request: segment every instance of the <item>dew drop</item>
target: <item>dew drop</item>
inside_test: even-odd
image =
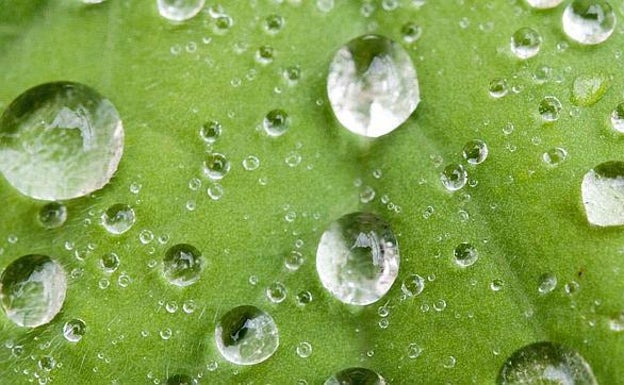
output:
[[[307,358],[311,356],[313,349],[312,345],[308,342],[303,342],[299,343],[296,348],[296,352],[299,357],[302,358]]]
[[[63,331],[63,335],[67,341],[74,343],[80,341],[86,332],[86,323],[81,319],[73,319],[68,321],[64,324]]]
[[[319,243],[316,256],[316,264],[317,272],[324,287],[335,297],[344,303],[356,305],[365,305],[375,302],[387,293],[398,275],[399,263],[399,256],[398,243],[392,230],[388,224],[378,216],[368,213],[351,213],[343,216],[329,225],[328,229],[324,232]]]
[[[274,282],[266,288],[265,292],[266,296],[271,302],[276,303],[280,303],[284,301],[287,295],[287,290],[285,286],[280,282]]]
[[[108,273],[112,273],[118,269],[120,262],[118,255],[115,253],[111,252],[105,254],[100,258],[99,265],[101,269]]]
[[[408,44],[412,44],[420,38],[422,34],[422,28],[417,24],[413,22],[408,22],[403,25],[401,29],[401,33],[403,37],[404,42]]]
[[[278,329],[272,317],[267,313],[256,307],[247,305],[234,308],[221,317],[215,328],[215,338],[217,347],[223,358],[232,363],[239,365],[253,365],[264,361],[271,357],[279,345]]]
[[[207,192],[208,195],[211,199],[216,201],[222,198],[224,194],[224,189],[220,184],[216,183],[212,184],[208,187]]]
[[[134,210],[128,205],[119,203],[120,204],[114,204],[104,211],[101,217],[101,225],[111,234],[118,235],[127,232],[135,223],[136,219]]]
[[[204,6],[206,0],[157,0],[158,11],[163,18],[173,21],[184,21],[192,18],[198,14]]]
[[[264,29],[267,33],[271,34],[275,34],[279,32],[284,26],[285,22],[282,16],[275,14],[273,14],[266,17],[264,21]]]
[[[417,274],[411,274],[406,278],[404,279],[401,288],[402,292],[408,297],[412,297],[417,296],[423,292],[425,285],[425,279]]]
[[[573,83],[571,101],[578,106],[591,106],[600,101],[609,88],[611,80],[609,76],[601,73],[594,74],[586,74],[578,76]]]
[[[564,149],[559,147],[555,147],[543,153],[542,158],[543,162],[549,166],[556,167],[566,159],[568,155],[567,151]]]
[[[548,9],[556,7],[561,4],[564,0],[526,0],[527,3],[532,7],[538,9]]]
[[[510,43],[511,50],[514,55],[520,59],[524,60],[536,56],[539,52],[542,40],[541,35],[532,28],[524,27],[519,29],[512,35]]]
[[[194,313],[197,308],[197,304],[192,300],[188,300],[184,302],[182,306],[182,311],[183,309],[184,313],[189,314]]]
[[[167,250],[163,259],[163,275],[168,282],[174,285],[182,287],[188,286],[199,280],[201,272],[203,268],[203,257],[199,250],[188,244],[177,244]]]
[[[56,202],[50,202],[42,207],[39,212],[38,216],[39,222],[44,228],[48,229],[52,229],[60,227],[64,224],[67,218],[67,210],[66,206],[60,203]]]
[[[563,32],[571,39],[581,44],[588,45],[600,44],[609,38],[615,29],[616,21],[616,15],[608,1],[602,0],[574,0],[565,8],[562,18]]]
[[[497,292],[501,290],[504,286],[504,282],[502,280],[498,279],[494,279],[490,284],[490,289],[495,292]]]
[[[478,139],[474,139],[467,142],[463,147],[462,154],[464,158],[468,163],[476,165],[484,162],[487,158],[489,151],[487,144],[483,141]]]
[[[331,11],[334,7],[334,0],[316,0],[316,7],[319,11],[323,13],[327,13]]]
[[[85,196],[101,188],[108,183],[115,172],[122,155],[124,132],[118,112],[110,102],[94,90],[82,84],[69,82],[55,82],[40,85],[25,91],[8,106],[0,118],[0,170],[11,185],[23,194],[32,198],[51,201],[70,199]]]
[[[352,40],[338,50],[330,65],[327,86],[328,97],[334,113],[339,122],[350,131],[356,134],[368,137],[379,137],[392,131],[407,120],[420,102],[419,87],[415,68],[407,52],[397,43],[385,37],[377,35],[365,35]]]
[[[612,112],[610,116],[611,125],[614,130],[620,133],[624,133],[624,102],[618,104]]]
[[[199,382],[191,377],[187,375],[183,374],[177,374],[175,375],[169,376],[165,382],[165,385],[195,385],[199,384]]]
[[[539,277],[538,282],[538,292],[543,295],[550,293],[555,290],[558,282],[557,278],[554,274],[550,273],[544,273]]]
[[[303,263],[304,262],[304,258],[301,252],[294,250],[293,249],[285,258],[284,263],[286,268],[291,271],[295,271],[299,269]]]
[[[145,229],[139,233],[139,240],[142,244],[146,245],[152,242],[154,238],[154,234],[149,230]]]
[[[292,66],[290,66],[284,69],[283,74],[284,79],[291,85],[295,85],[298,82],[301,77],[301,70],[300,66],[296,65]]]
[[[59,263],[47,256],[41,255],[26,255],[15,260],[7,266],[0,276],[0,300],[2,308],[9,319],[19,326],[32,328],[49,323],[61,310],[66,294],[67,284],[65,272]]]
[[[226,156],[220,153],[209,153],[206,157],[203,164],[203,172],[205,176],[214,181],[220,180],[224,178],[230,170],[230,163]]]
[[[562,345],[550,342],[538,342],[523,347],[515,351],[505,362],[500,370],[497,380],[497,384],[502,385],[531,384],[565,384],[588,385],[598,385],[590,366],[578,352]]]
[[[386,381],[381,375],[374,371],[366,368],[357,367],[355,368],[351,368],[345,369],[333,375],[324,382],[324,385],[358,385],[362,384],[367,385],[386,385]]]
[[[540,102],[538,106],[538,111],[544,121],[549,122],[553,122],[558,120],[562,107],[561,103],[556,97],[552,96],[545,96]]]
[[[448,164],[444,169],[440,176],[441,181],[443,186],[449,191],[453,192],[458,190],[462,188],[466,185],[468,178],[467,172],[463,166],[459,164]]]
[[[602,227],[611,226],[619,226],[624,225],[624,207],[621,202],[624,202],[624,162],[618,161],[608,161],[598,165],[585,174],[581,187],[582,199],[586,215],[589,223],[593,225]]]
[[[479,258],[479,254],[476,248],[472,244],[464,242],[456,246],[453,253],[455,259],[455,263],[461,267],[468,267],[473,265]]]
[[[290,126],[290,118],[284,110],[280,109],[275,109],[267,113],[263,121],[263,126],[264,130],[269,136],[273,137],[277,137],[282,135],[286,133]]]
[[[46,371],[50,371],[54,369],[56,367],[57,363],[55,359],[52,356],[46,355],[42,357],[41,357],[38,362],[38,367],[42,370]]]
[[[159,333],[160,337],[164,340],[166,340],[170,339],[173,333],[171,329],[169,328],[164,328],[166,329],[162,329]]]
[[[297,294],[296,301],[297,299],[297,304],[303,306],[308,304],[312,302],[313,298],[312,294],[308,291],[302,291]]]
[[[248,171],[253,171],[257,169],[260,165],[260,159],[255,156],[251,155],[249,155],[243,160],[242,164],[244,169]]]
[[[221,123],[215,120],[213,120],[203,124],[200,129],[200,136],[206,143],[211,144],[215,143],[217,139],[221,136],[223,128]]]
[[[508,83],[506,79],[497,78],[492,80],[489,84],[489,94],[494,98],[501,98],[507,95],[509,91],[509,87]]]
[[[418,358],[422,354],[423,350],[418,344],[414,343],[410,343],[408,346],[407,351],[408,357],[412,359]]]

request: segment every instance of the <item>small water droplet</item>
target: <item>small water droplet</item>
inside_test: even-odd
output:
[[[163,275],[168,282],[174,285],[182,287],[188,286],[198,281],[204,264],[202,255],[198,249],[188,244],[177,244],[168,249],[163,259]]]
[[[410,343],[407,349],[407,353],[409,358],[414,359],[420,357],[423,351],[423,350],[418,344],[414,343]]]
[[[539,277],[538,282],[538,292],[543,295],[550,293],[556,288],[558,282],[557,278],[554,274],[550,273],[544,273]]]
[[[207,155],[203,163],[203,172],[205,176],[214,181],[217,181],[223,179],[230,169],[230,163],[226,156],[220,153],[213,152],[208,154]]]
[[[168,340],[172,335],[173,333],[171,329],[169,328],[164,328],[166,329],[162,329],[159,333],[160,337],[164,340]]]
[[[385,380],[381,375],[374,371],[366,368],[356,367],[342,370],[328,378],[324,383],[324,385],[364,384],[369,385],[385,385],[387,384]]]
[[[192,300],[188,300],[184,302],[182,306],[183,311],[187,314],[190,314],[194,312],[197,308],[197,304]]]
[[[280,303],[284,301],[287,295],[287,290],[285,286],[280,282],[274,282],[266,288],[265,293],[267,297],[271,302],[276,303]]]
[[[142,244],[146,245],[152,242],[154,238],[154,234],[149,230],[145,229],[139,233],[139,239]]]
[[[257,169],[260,165],[260,159],[255,156],[251,155],[249,155],[243,160],[242,164],[244,169],[248,171],[252,171]]]
[[[299,269],[303,263],[304,262],[304,258],[301,252],[294,250],[293,249],[285,258],[284,263],[286,268],[291,271],[295,271]]]
[[[489,151],[487,144],[483,141],[478,139],[474,139],[467,142],[464,146],[462,152],[463,157],[468,163],[476,165],[484,162],[487,158]]]
[[[618,161],[608,161],[598,165],[585,174],[581,185],[582,199],[586,215],[589,223],[596,226],[606,227],[607,226],[619,226],[624,225],[624,207],[622,203],[624,200],[624,162]]]
[[[178,305],[176,301],[167,301],[165,304],[165,310],[169,313],[173,314],[173,313],[177,312],[179,306]]]
[[[490,289],[495,292],[497,292],[504,288],[504,283],[502,280],[498,279],[494,279],[490,284]]]
[[[492,80],[489,84],[489,93],[492,97],[497,98],[501,98],[507,95],[509,91],[509,86],[507,80],[502,78],[498,78]]]
[[[282,135],[286,133],[290,127],[290,117],[284,110],[280,109],[275,109],[267,113],[263,121],[263,126],[264,130],[269,136],[273,137],[277,137]]]
[[[407,22],[402,26],[401,31],[402,36],[404,41],[408,44],[412,44],[420,38],[422,34],[422,28],[417,24],[413,22]]]
[[[102,225],[110,234],[119,235],[128,231],[135,223],[136,219],[134,210],[128,205],[119,203],[111,206],[102,213],[101,220]]]
[[[512,35],[510,45],[512,53],[520,59],[524,60],[536,56],[539,52],[542,40],[541,36],[538,32],[531,28],[526,27],[522,27]]]
[[[564,285],[564,289],[565,293],[569,295],[573,295],[577,293],[580,289],[580,284],[575,281],[570,281]]]
[[[157,0],[158,11],[162,17],[169,20],[178,22],[187,20],[192,18],[198,14],[204,6],[206,0]]]
[[[412,297],[417,296],[423,292],[425,285],[425,279],[417,274],[411,274],[406,278],[404,279],[401,288],[402,292],[408,297]]]
[[[452,192],[458,190],[462,188],[466,185],[468,178],[467,172],[463,166],[459,164],[448,164],[444,169],[440,176],[440,180],[442,184],[447,190]]]
[[[289,85],[294,85],[298,82],[301,77],[301,70],[300,66],[296,65],[292,66],[290,66],[284,69],[283,74],[284,79],[288,82]]]
[[[203,124],[200,129],[200,136],[206,143],[211,144],[215,143],[217,139],[221,136],[223,128],[221,123],[215,120],[213,120]]]
[[[222,198],[224,194],[224,189],[221,185],[217,183],[213,183],[208,187],[207,192],[208,195],[211,199],[216,201]]]
[[[313,298],[312,294],[308,291],[302,291],[297,294],[297,304],[303,306],[309,304],[313,299]]]
[[[38,367],[42,370],[46,371],[50,371],[54,369],[56,367],[57,363],[53,356],[46,355],[42,357],[41,357],[38,362]]]
[[[67,210],[66,206],[58,202],[50,202],[42,207],[39,211],[38,216],[39,222],[44,228],[48,229],[52,229],[60,227],[64,224],[67,218]]]
[[[446,301],[442,299],[435,301],[433,305],[434,310],[440,312],[445,310],[447,305]]]
[[[188,375],[184,374],[176,374],[167,378],[164,385],[198,385],[199,383],[197,380]]]
[[[624,133],[624,102],[620,102],[612,112],[610,116],[611,125],[614,130],[620,133]]]
[[[573,0],[565,9],[562,16],[563,31],[569,38],[581,44],[590,45],[600,44],[609,38],[615,29],[616,21],[615,13],[609,3],[604,0]]]
[[[80,341],[86,332],[86,323],[81,319],[73,319],[68,321],[64,324],[63,331],[63,335],[67,341],[74,343]]]
[[[316,0],[316,7],[320,12],[325,13],[329,13],[334,7],[334,0]]]
[[[107,273],[112,273],[118,269],[120,262],[118,255],[113,252],[104,254],[99,261],[99,267]]]
[[[556,7],[564,1],[565,0],[526,0],[527,3],[532,7],[538,9],[548,9]]]
[[[313,350],[312,345],[308,342],[304,341],[304,342],[299,343],[296,348],[296,352],[299,357],[302,358],[307,358],[311,356]]]
[[[557,166],[561,163],[567,158],[568,154],[565,149],[559,147],[555,147],[543,153],[542,160],[548,165],[553,167]]]
[[[456,246],[453,253],[455,258],[455,263],[461,267],[468,267],[473,265],[479,258],[479,254],[476,248],[472,244],[464,242]]]
[[[272,14],[265,18],[263,26],[265,31],[270,34],[275,34],[279,32],[284,26],[285,22],[284,18],[281,16],[276,14]]]
[[[272,62],[273,62],[275,54],[275,50],[272,46],[266,45],[262,45],[264,46],[259,47],[257,51],[256,52],[256,61],[261,64],[268,64]]]
[[[558,120],[562,107],[561,103],[556,97],[552,96],[545,96],[540,102],[538,106],[538,111],[544,121],[549,122],[553,122]]]

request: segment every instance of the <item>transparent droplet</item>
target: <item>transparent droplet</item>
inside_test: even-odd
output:
[[[215,181],[220,180],[225,177],[229,171],[231,166],[229,161],[226,156],[220,153],[209,153],[206,157],[203,164],[203,169],[204,175],[210,179]]]
[[[408,357],[412,359],[418,358],[422,353],[423,350],[418,344],[414,343],[410,343],[408,346],[407,351]]]
[[[304,258],[301,252],[294,250],[293,249],[285,258],[285,259],[284,263],[286,268],[291,271],[295,271],[299,269],[303,263],[304,262]]]
[[[282,135],[286,133],[290,126],[290,118],[287,113],[283,110],[279,109],[275,109],[267,113],[263,121],[264,130],[270,137],[277,137]]]
[[[392,230],[386,222],[374,214],[366,213],[352,213],[344,216],[330,224],[328,229],[324,232],[319,243],[316,256],[316,266],[318,274],[323,285],[333,296],[344,303],[356,305],[364,305],[372,303],[378,300],[387,293],[398,275],[399,263],[399,256],[398,243]]]
[[[275,34],[279,32],[284,26],[285,22],[283,17],[279,15],[275,14],[274,14],[267,16],[264,21],[264,30],[270,34]]]
[[[298,304],[300,305],[304,305],[308,304],[312,301],[313,297],[311,293],[308,291],[302,291],[297,294],[297,298],[296,299]]]
[[[527,3],[532,7],[538,9],[547,9],[556,7],[564,1],[565,0],[526,0]]]
[[[624,195],[624,162],[618,161],[608,161],[598,165],[585,174],[581,187],[582,199],[586,215],[589,223],[596,226],[606,227],[607,226],[619,226],[624,225]]]
[[[616,106],[616,107],[612,112],[610,116],[611,125],[614,130],[620,133],[624,133],[624,102],[622,102]]]
[[[101,217],[101,224],[109,233],[117,235],[127,232],[135,223],[136,219],[134,210],[129,205],[120,203],[118,204],[114,204],[104,211]]]
[[[335,374],[325,381],[323,385],[386,385],[385,379],[379,374],[372,370],[365,368],[355,367],[357,368],[351,368],[345,369]]]
[[[403,39],[406,43],[411,44],[418,40],[422,34],[422,28],[417,24],[413,22],[408,22],[403,25],[401,29],[401,33],[403,37]]]
[[[282,303],[285,299],[287,294],[287,290],[285,286],[280,282],[274,282],[266,288],[265,293],[267,297],[271,302],[276,303]]]
[[[203,257],[199,250],[192,246],[187,244],[177,244],[168,249],[165,254],[163,261],[163,273],[166,280],[171,284],[182,287],[191,285],[199,280],[201,272],[203,268]]]
[[[169,328],[164,328],[166,329],[162,329],[159,333],[160,337],[164,340],[166,340],[170,339],[173,334],[173,331]]]
[[[598,385],[591,368],[584,358],[577,352],[565,346],[550,342],[538,342],[523,347],[515,351],[505,362],[500,370],[496,383],[500,385],[541,384],[564,384],[587,385]]]
[[[490,284],[490,288],[491,290],[496,292],[501,290],[504,286],[504,281],[503,281],[499,279],[494,279]]]
[[[389,133],[405,122],[416,108],[420,101],[419,86],[415,68],[408,53],[397,43],[385,37],[377,35],[364,35],[352,40],[338,50],[330,65],[327,86],[328,97],[334,113],[339,122],[350,131],[356,134],[368,137],[379,137]]]
[[[563,32],[571,39],[581,44],[590,45],[600,44],[609,38],[615,29],[616,23],[616,15],[609,2],[602,0],[574,0],[565,8],[562,18]]]
[[[213,120],[203,124],[200,129],[200,137],[207,143],[211,144],[215,143],[217,139],[221,136],[223,127],[221,123],[215,120]]]
[[[474,264],[479,258],[479,254],[476,248],[472,244],[464,242],[456,246],[453,253],[455,258],[455,263],[461,267],[468,267]]]
[[[285,80],[291,85],[293,85],[297,83],[301,77],[301,70],[300,66],[296,65],[292,66],[290,66],[285,69],[284,68],[283,75]]]
[[[467,172],[463,166],[459,164],[448,164],[444,169],[440,176],[441,181],[443,186],[449,191],[453,192],[458,190],[462,188],[466,185],[468,178]]]
[[[417,274],[411,274],[406,278],[404,279],[401,288],[402,292],[408,297],[418,296],[424,290],[425,284],[425,279]]]
[[[548,165],[553,167],[557,166],[561,163],[567,158],[568,154],[565,149],[559,147],[555,147],[543,153],[542,160]]]
[[[545,96],[540,102],[538,106],[538,111],[544,121],[549,122],[553,122],[559,119],[560,111],[561,113],[562,106],[560,102],[556,97],[552,96]]]
[[[54,357],[47,355],[42,357],[41,357],[38,362],[38,367],[42,370],[46,371],[50,371],[54,369],[55,368],[57,363]]]
[[[200,383],[195,379],[188,375],[184,374],[177,374],[175,375],[169,376],[165,382],[165,385],[196,385]]]
[[[510,45],[512,53],[518,58],[524,60],[536,56],[539,52],[542,40],[541,35],[532,28],[524,27],[516,31],[511,38]]]
[[[264,46],[259,47],[257,51],[256,52],[256,59],[259,63],[263,64],[267,64],[271,63],[274,59],[275,54],[275,50],[272,46],[266,45],[262,45]]]
[[[56,202],[50,202],[41,208],[38,215],[39,222],[44,228],[48,229],[52,229],[60,227],[64,224],[67,218],[67,210],[66,206],[60,203]]]
[[[600,73],[595,73],[593,74],[583,74],[576,77],[573,83],[571,101],[578,106],[589,106],[593,105],[603,98],[610,86],[611,80],[610,76]]]
[[[253,365],[264,361],[271,357],[279,345],[278,329],[272,317],[267,313],[254,306],[240,306],[231,310],[221,317],[215,328],[215,338],[217,347],[223,358],[232,363],[239,365]]]
[[[462,154],[465,160],[469,163],[474,165],[483,163],[487,158],[489,151],[487,144],[483,141],[478,139],[474,139],[467,142],[463,147]]]
[[[0,118],[0,170],[11,185],[23,194],[32,198],[51,201],[71,199],[87,195],[107,184],[116,170],[122,155],[124,134],[121,120],[115,107],[106,99],[94,90],[82,84],[69,82],[55,82],[40,85],[25,91],[8,106]]]
[[[41,255],[26,255],[15,260],[6,267],[0,276],[0,302],[7,317],[13,322],[19,326],[32,328],[49,323],[61,310],[66,294],[67,284],[65,272],[59,263],[47,256]]]
[[[299,343],[296,348],[296,352],[299,357],[303,358],[307,358],[311,356],[313,350],[312,345],[308,342],[303,342]]]
[[[507,80],[498,78],[493,80],[489,83],[489,93],[492,97],[497,98],[501,98],[507,95],[509,91],[509,86]]]
[[[103,255],[100,259],[99,264],[101,269],[108,273],[112,273],[112,272],[116,271],[119,266],[120,262],[118,255],[114,252],[110,252]]]
[[[154,238],[154,234],[150,230],[144,229],[139,233],[139,239],[142,244],[146,245],[152,242]]]
[[[257,169],[260,165],[260,160],[256,156],[250,155],[243,160],[242,164],[244,169],[248,171],[252,171]]]
[[[187,314],[190,314],[194,312],[197,308],[197,304],[192,300],[188,300],[184,302],[182,306],[182,310]]]
[[[68,321],[64,324],[63,331],[63,335],[67,341],[75,343],[81,340],[86,332],[86,326],[85,322],[81,319],[73,319]]]
[[[158,11],[162,17],[172,21],[182,21],[190,19],[198,14],[204,6],[206,0],[157,0]]]
[[[547,294],[553,292],[556,287],[558,282],[557,278],[554,274],[550,273],[544,273],[539,277],[538,282],[538,292],[541,294]]]
[[[225,192],[223,186],[217,183],[213,183],[208,187],[207,192],[208,195],[211,199],[216,201],[222,198]]]
[[[580,284],[574,281],[570,281],[572,282],[569,282],[564,285],[564,289],[565,293],[569,295],[573,295],[577,293],[580,289]]]
[[[327,13],[331,11],[334,7],[334,0],[316,0],[316,7],[320,12]]]

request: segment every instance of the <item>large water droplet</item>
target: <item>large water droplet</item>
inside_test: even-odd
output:
[[[254,306],[239,306],[226,313],[219,321],[215,330],[215,338],[217,347],[222,356],[228,361],[240,365],[253,365],[264,361],[271,357],[279,345],[278,329],[272,317],[267,313]]]
[[[624,195],[624,162],[618,161],[609,161],[600,164],[585,174],[581,187],[582,198],[587,218],[590,224],[603,227],[608,226],[619,226],[624,225]]]
[[[114,204],[104,211],[101,217],[101,224],[109,233],[117,235],[127,232],[132,227],[136,220],[134,210],[129,205],[120,203],[118,204]]]
[[[58,228],[64,224],[67,218],[67,210],[66,206],[60,203],[56,202],[50,202],[41,208],[39,212],[38,219],[42,226],[48,229]]]
[[[123,128],[117,111],[113,105],[94,90],[82,84],[69,82],[55,82],[40,85],[26,91],[15,99],[5,110],[0,119],[0,170],[10,184],[23,194],[36,199],[49,200],[63,200],[84,196],[107,185],[116,170],[123,151]]]
[[[76,343],[81,340],[84,335],[86,331],[86,326],[85,322],[81,319],[73,319],[66,322],[63,328],[63,334],[66,339],[70,342]]]
[[[385,379],[375,371],[365,368],[356,367],[358,368],[351,368],[345,369],[335,374],[325,381],[323,385],[386,385]]]
[[[523,27],[518,30],[512,35],[510,43],[511,50],[514,55],[520,59],[527,59],[533,57],[539,53],[542,38],[538,32],[528,27]]]
[[[557,6],[563,2],[563,0],[526,0],[527,3],[532,7],[538,9],[546,9],[553,8]]]
[[[405,122],[416,108],[420,101],[418,80],[415,68],[407,52],[397,43],[385,37],[376,35],[365,35],[352,40],[338,50],[330,65],[327,83],[328,97],[335,115],[339,122],[351,132],[368,137],[379,137],[392,131]]]
[[[172,21],[182,21],[190,19],[198,14],[204,6],[206,0],[157,0],[158,11],[162,17]]]
[[[319,243],[316,256],[316,268],[321,281],[324,287],[339,300],[347,304],[364,305],[372,303],[378,300],[387,293],[397,277],[399,265],[399,253],[397,241],[391,228],[386,222],[374,214],[366,213],[352,213],[344,216],[333,222],[323,234]]]
[[[624,133],[624,102],[622,102],[616,106],[616,107],[612,112],[610,116],[611,125],[614,130],[620,133]]]
[[[611,80],[609,76],[601,73],[597,73],[595,74],[586,74],[578,76],[573,83],[571,101],[578,106],[590,106],[596,103],[602,98],[609,88]]]
[[[199,250],[192,246],[187,244],[177,244],[168,249],[163,260],[163,273],[166,280],[173,285],[184,287],[192,284],[199,280],[201,272],[203,268],[203,257]]]
[[[462,188],[466,185],[468,177],[467,172],[463,166],[459,164],[450,164],[446,166],[440,176],[441,181],[443,186],[449,191],[454,191],[458,190]]]
[[[512,354],[502,366],[497,379],[498,385],[543,384],[564,384],[587,385],[598,385],[589,365],[579,353],[567,347],[552,342],[538,342],[523,347]]]
[[[616,20],[615,14],[610,4],[604,0],[575,0],[565,8],[562,18],[563,31],[569,38],[581,44],[592,45],[599,44],[608,39],[615,30]]]
[[[65,298],[67,285],[65,272],[61,266],[54,260],[47,256],[41,255],[27,255],[17,259],[7,266],[0,277],[0,300],[4,311],[9,319],[19,326],[28,327],[35,327],[49,323],[61,309]]]

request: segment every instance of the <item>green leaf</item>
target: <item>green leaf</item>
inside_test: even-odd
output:
[[[67,201],[68,219],[63,227],[47,231],[37,222],[38,211],[46,204],[20,195],[5,181],[0,182],[0,270],[22,255],[45,254],[61,262],[70,280],[63,309],[49,324],[32,329],[19,328],[4,315],[0,317],[0,371],[3,383],[19,384],[44,378],[55,384],[162,383],[170,376],[187,375],[209,384],[268,384],[321,383],[332,374],[354,365],[374,369],[393,384],[493,384],[505,359],[522,346],[539,341],[559,342],[583,354],[601,384],[618,384],[624,376],[624,335],[609,327],[623,311],[622,228],[594,228],[587,223],[579,190],[584,173],[604,161],[621,160],[623,139],[609,128],[609,114],[622,99],[624,84],[619,74],[624,39],[620,28],[602,45],[583,46],[567,41],[561,27],[562,6],[546,11],[533,11],[522,1],[402,1],[391,11],[393,1],[337,1],[330,13],[319,12],[314,2],[255,0],[223,3],[234,25],[221,31],[207,10],[187,22],[173,25],[160,17],[154,1],[110,0],[95,6],[73,1],[0,1],[0,109],[33,85],[59,80],[79,81],[92,87],[115,103],[125,125],[124,157],[111,183],[88,197]],[[333,115],[325,90],[329,62],[338,48],[353,37],[372,32],[393,38],[408,50],[418,71],[422,101],[406,124],[378,140],[361,140],[342,128]],[[322,287],[315,270],[316,245],[327,225],[344,214],[360,210],[375,212],[389,222],[398,237],[401,254],[400,276],[388,294],[375,304],[358,308],[338,302]],[[220,317],[233,307],[250,304],[269,312],[278,324],[281,345],[268,361],[249,367],[236,366],[221,358],[214,341],[214,328]],[[162,276],[162,260],[167,249],[180,242],[195,246],[208,261],[199,282],[184,288],[172,287]],[[222,122],[223,134],[212,147],[231,161],[231,172],[220,182],[224,196],[214,201],[206,191],[212,184],[202,177],[201,166],[208,150],[199,135],[201,125],[211,120]],[[491,153],[483,165],[466,165],[470,185],[450,194],[439,181],[445,165],[464,162],[460,151],[471,139],[485,140]],[[133,206],[137,223],[124,235],[110,236],[99,223],[102,212],[117,202]],[[539,55],[523,62],[513,56],[508,45],[512,33],[528,25],[544,38]],[[266,137],[259,128],[266,113],[279,107],[292,119],[289,131],[279,138]],[[615,74],[609,86],[590,92],[591,103],[574,102],[575,78]],[[463,241],[475,245],[480,257],[474,265],[463,269],[454,264],[453,249]],[[556,96],[563,105],[558,121],[544,124],[537,109],[544,96]],[[428,279],[421,295],[405,299],[400,283],[414,272]],[[86,334],[75,344],[63,339],[63,324],[78,317],[86,322]],[[287,298],[278,305],[267,300],[265,289],[276,281],[287,287]],[[120,268],[110,275],[100,268],[99,259],[111,250],[120,256]],[[487,90],[493,79],[506,79],[511,90],[504,98],[492,99]],[[556,168],[543,162],[542,154],[559,146],[569,154]],[[284,17],[284,27],[273,36],[263,31],[264,20],[273,13]],[[539,278],[547,272],[556,275],[559,284],[551,294],[539,294]],[[422,36],[413,43],[404,42],[401,29],[410,21],[422,27]],[[283,261],[295,249],[306,258],[299,271],[290,272]],[[273,62],[258,64],[255,52],[265,45],[274,48]],[[301,79],[291,85],[282,73],[293,65],[301,68]],[[250,154],[260,159],[260,168],[248,172],[241,164]],[[314,348],[308,359],[297,356],[296,347],[306,341]],[[367,186],[375,190],[375,200],[365,204],[359,201]],[[50,372],[37,365],[47,355],[57,362]],[[298,305],[297,295],[309,290],[312,302]],[[410,343],[423,349],[419,358],[409,358]],[[181,307],[193,300],[198,309],[187,314]],[[188,187],[194,177],[203,181],[198,191]],[[139,238],[147,230],[154,239],[144,245]],[[292,156],[302,159],[291,168],[285,160]],[[619,3],[612,1],[619,19],[624,19]],[[369,17],[362,15],[368,6],[375,9]]]

